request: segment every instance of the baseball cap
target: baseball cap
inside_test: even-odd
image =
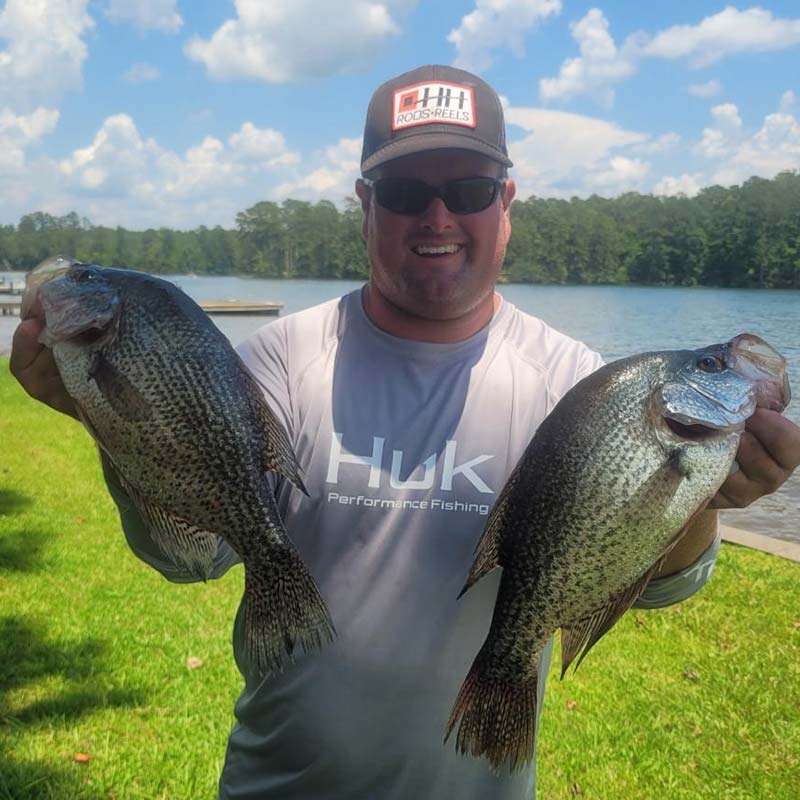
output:
[[[456,148],[478,152],[507,167],[513,166],[506,149],[503,109],[496,92],[482,79],[466,71],[449,66],[427,65],[405,73],[384,83],[374,92],[369,105],[365,125],[361,163],[362,174],[366,175],[380,165],[402,156],[429,150]]]

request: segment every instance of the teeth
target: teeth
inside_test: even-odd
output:
[[[461,248],[461,246],[457,244],[450,244],[452,245],[436,246],[425,246],[421,245],[413,248],[414,252],[421,255],[431,255],[452,254],[458,252]]]

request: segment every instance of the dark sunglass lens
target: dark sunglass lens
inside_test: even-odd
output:
[[[462,214],[469,214],[484,210],[494,202],[500,185],[498,181],[492,178],[473,178],[453,181],[445,186],[444,199],[447,206],[453,213]]]
[[[418,214],[426,209],[433,195],[431,188],[423,182],[418,180],[398,178],[399,179],[383,179],[375,183],[376,199],[381,206],[393,212],[403,214]]]

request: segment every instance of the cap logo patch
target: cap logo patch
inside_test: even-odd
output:
[[[393,93],[392,130],[398,130],[419,125],[434,123],[476,127],[473,86],[444,82],[427,82],[400,88]]]

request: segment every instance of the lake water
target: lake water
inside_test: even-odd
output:
[[[785,414],[800,425],[800,292],[791,291],[618,287],[550,287],[523,285],[503,285],[499,291],[510,302],[592,347],[609,360],[647,350],[693,348],[728,339],[745,330],[762,336],[788,358],[790,379],[796,398]],[[283,303],[283,315],[312,306],[358,287],[360,283],[340,281],[292,281],[210,277],[166,276],[197,300],[241,299]],[[764,498],[749,509],[723,513],[726,524],[800,543],[800,474],[796,474],[778,493]],[[272,318],[246,315],[242,317],[214,317],[214,321],[235,345]],[[7,353],[17,318],[0,316],[0,354]],[[23,274],[0,272],[0,276],[21,280]]]

